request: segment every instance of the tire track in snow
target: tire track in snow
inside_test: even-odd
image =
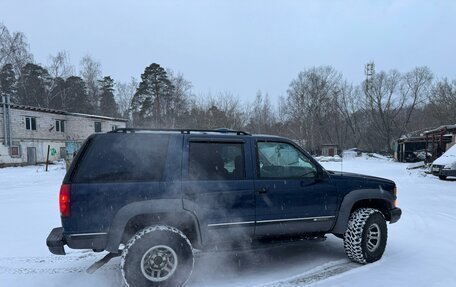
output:
[[[39,274],[54,274],[77,273],[84,273],[89,266],[104,256],[103,254],[97,254],[80,252],[82,253],[71,253],[66,256],[54,256],[32,257],[6,257],[0,258],[0,274],[28,275]],[[98,271],[120,270],[118,264],[106,264]],[[57,264],[60,267],[56,267]]]
[[[101,258],[104,254],[82,253],[74,253],[67,256],[54,256],[32,257],[8,257],[0,258],[0,274],[24,275],[47,274],[51,275],[58,274],[85,273],[88,267],[97,260]],[[331,262],[318,266],[301,274],[262,285],[258,285],[255,287],[291,287],[306,286],[348,271],[358,267],[363,266],[345,259]],[[96,272],[116,272],[120,270],[119,264],[115,263],[108,263]],[[87,263],[87,266],[81,266],[81,263]],[[76,264],[78,266],[70,266]]]
[[[356,268],[363,266],[357,263],[345,260],[340,260],[331,262],[314,268],[304,273],[287,279],[281,280],[256,287],[291,287],[306,286],[320,281],[331,277],[337,275],[341,274]]]

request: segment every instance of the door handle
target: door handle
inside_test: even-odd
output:
[[[262,188],[257,189],[257,192],[260,194],[264,194],[268,192],[268,188],[264,187]]]

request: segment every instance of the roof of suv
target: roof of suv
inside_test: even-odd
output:
[[[119,128],[107,133],[163,133],[165,134],[170,133],[193,134],[216,135],[220,136],[227,135],[251,136],[258,137],[271,137],[284,138],[276,135],[264,134],[251,134],[251,133],[239,130],[235,130],[223,128],[215,129],[159,129],[137,128]]]
[[[108,133],[147,133],[151,132],[162,133],[176,133],[187,134],[194,133],[213,134],[240,135],[251,135],[250,133],[243,131],[237,130],[233,130],[224,128],[209,130],[211,129],[157,129],[137,128],[119,128]]]

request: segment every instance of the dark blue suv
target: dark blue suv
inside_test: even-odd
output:
[[[64,245],[77,249],[105,250],[109,252],[106,261],[111,257],[121,255],[121,268],[124,280],[130,286],[182,286],[190,276],[194,262],[194,249],[205,250],[211,246],[243,241],[252,242],[305,237],[322,237],[329,232],[343,239],[345,250],[350,259],[363,264],[379,260],[385,249],[387,238],[386,222],[394,223],[400,219],[401,211],[396,205],[396,187],[394,181],[361,175],[327,171],[306,152],[289,139],[266,135],[251,135],[245,132],[228,130],[163,130],[119,129],[112,132],[90,136],[77,154],[63,181],[59,198],[62,226],[52,230],[46,241],[51,253],[65,255]]]

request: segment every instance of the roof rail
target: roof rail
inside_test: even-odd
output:
[[[251,135],[251,134],[244,131],[234,130],[224,128],[214,129],[213,130],[209,129],[159,129],[139,128],[119,128],[109,132],[107,133],[127,133],[144,132],[142,131],[149,132],[178,132],[182,134],[189,134],[193,132],[200,133],[217,133],[226,134],[247,135]]]

